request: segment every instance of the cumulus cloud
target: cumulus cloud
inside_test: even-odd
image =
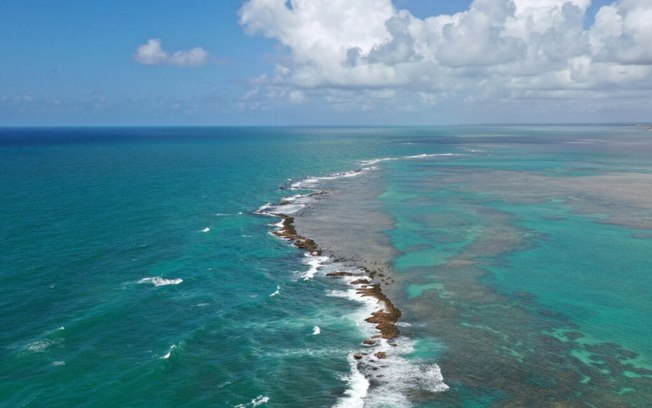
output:
[[[209,55],[203,48],[197,47],[187,50],[183,50],[177,51],[170,55],[168,52],[163,49],[160,39],[149,39],[146,43],[139,46],[133,56],[134,60],[139,63],[147,65],[171,65],[181,67],[187,67],[204,65],[208,60]]]
[[[389,0],[247,0],[239,11],[240,23],[248,34],[262,35],[276,40],[285,47],[288,54],[277,63],[274,75],[268,79],[268,85],[303,92],[293,102],[305,101],[318,90],[328,90],[323,95],[332,95],[333,91],[368,90],[391,90],[397,95],[408,93],[425,101],[440,100],[442,95],[473,99],[573,97],[650,90],[652,84],[652,0],[620,0],[599,9],[592,27],[585,27],[591,0],[474,0],[468,10],[450,15],[436,15],[419,19],[408,11],[399,9]]]
[[[598,59],[617,62],[625,64],[633,64],[648,65],[652,64],[652,3],[648,1],[626,0],[620,0],[622,2],[602,7],[596,15],[596,21],[590,32],[590,37],[593,53]]]

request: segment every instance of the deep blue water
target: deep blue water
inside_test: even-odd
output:
[[[601,401],[633,407],[652,397],[652,356],[650,311],[652,228],[645,199],[618,201],[622,192],[650,184],[652,139],[645,129],[629,127],[458,127],[450,128],[150,128],[0,129],[0,407],[76,406],[293,407],[366,406],[499,406],[504,403],[594,403]],[[368,169],[352,177],[317,180],[314,185],[329,192],[300,217],[308,224],[313,216],[334,225],[348,213],[357,215],[335,230],[320,226],[314,233],[317,243],[339,242],[343,249],[328,256],[350,258],[374,255],[391,265],[386,291],[403,311],[401,330],[409,349],[396,350],[417,367],[439,368],[450,390],[436,393],[426,385],[386,391],[378,378],[366,392],[351,356],[365,349],[360,343],[371,335],[361,303],[347,294],[348,283],[324,276],[330,261],[323,262],[313,279],[304,279],[313,259],[269,233],[278,220],[255,213],[261,206],[303,191],[289,191],[292,183],[310,176],[324,176],[360,168]],[[592,185],[611,186],[609,177],[625,180],[610,189],[596,191]],[[404,368],[385,371],[397,378],[415,373]],[[365,160],[392,158],[369,165]]]

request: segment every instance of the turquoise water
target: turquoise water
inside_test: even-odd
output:
[[[399,406],[644,406],[652,397],[652,339],[651,302],[652,205],[645,188],[652,179],[652,138],[644,127],[307,128],[0,129],[0,239],[0,407],[73,406],[186,406],[190,407]],[[364,322],[366,305],[350,295],[348,282],[324,276],[339,266],[322,260],[311,279],[311,258],[269,233],[277,220],[255,213],[261,206],[307,190],[290,191],[292,183],[310,176],[321,176],[363,168],[352,177],[320,178],[308,187],[327,191],[297,213],[299,232],[314,238],[332,260],[382,270],[384,290],[403,313],[395,353],[379,363],[380,378],[352,360],[372,331]],[[439,369],[449,390],[431,389]]]

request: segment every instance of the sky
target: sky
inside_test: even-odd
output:
[[[243,125],[422,125],[492,123],[561,123],[652,122],[652,0],[279,0],[111,0],[0,0],[0,126]]]

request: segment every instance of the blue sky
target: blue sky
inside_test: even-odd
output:
[[[649,0],[628,0],[627,4],[581,0],[529,0],[446,0],[311,0],[293,0],[290,9],[283,0],[103,1],[0,0],[0,126],[29,125],[299,125],[429,124],[502,122],[649,121],[652,54],[650,26],[638,22],[652,10]],[[540,27],[533,32],[520,22],[537,20]],[[601,26],[597,27],[593,16],[605,5]]]

